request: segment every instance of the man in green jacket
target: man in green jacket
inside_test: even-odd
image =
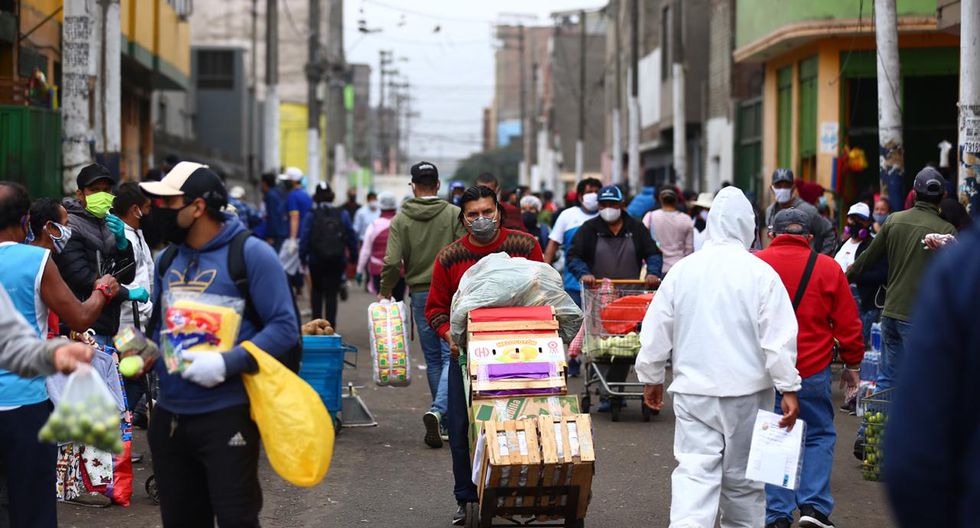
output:
[[[887,291],[881,322],[883,348],[876,389],[880,391],[893,387],[898,368],[902,360],[904,343],[911,326],[909,321],[920,280],[933,251],[926,248],[923,242],[925,236],[934,233],[956,235],[956,228],[939,216],[938,204],[944,196],[945,182],[941,174],[933,167],[926,167],[917,174],[914,183],[916,201],[913,208],[892,214],[869,246],[856,260],[847,273],[848,280],[854,282],[863,272],[870,271],[881,258],[887,258],[888,266]]]
[[[434,164],[424,161],[414,165],[411,170],[414,198],[406,202],[391,222],[382,272],[379,298],[387,299],[398,282],[404,265],[406,283],[410,291],[412,316],[418,330],[421,347],[427,364],[426,373],[433,400],[430,411],[422,417],[426,430],[425,443],[434,448],[442,447],[445,435],[440,423],[447,409],[449,346],[429,325],[424,315],[435,258],[441,249],[465,235],[466,231],[458,219],[460,209],[437,196],[440,185],[438,171]]]

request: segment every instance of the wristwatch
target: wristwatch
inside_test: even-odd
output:
[[[107,284],[100,284],[95,288],[99,291],[109,300],[113,299],[114,295],[109,285]]]

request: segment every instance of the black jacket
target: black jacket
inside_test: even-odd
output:
[[[640,265],[646,262],[649,274],[662,276],[662,254],[653,239],[649,230],[642,222],[630,216],[624,210],[622,214],[624,224],[618,235],[613,235],[607,223],[602,218],[598,216],[585,222],[578,230],[573,238],[572,246],[567,255],[566,265],[571,273],[578,279],[587,274],[591,274],[591,269],[594,265],[597,242],[600,237],[625,236],[629,233],[634,243],[636,256]]]
[[[887,259],[883,258],[876,264],[867,271],[861,274],[853,283],[857,286],[861,302],[859,307],[862,312],[877,308],[875,301],[879,288],[886,285],[888,274],[888,266]],[[869,236],[860,243],[855,253],[855,260],[868,248],[873,240],[873,238]],[[840,241],[836,249],[834,254],[840,251],[847,239]],[[882,294],[882,303],[885,297]]]
[[[95,281],[101,276],[100,265],[102,270],[114,269],[123,271],[114,275],[120,284],[130,284],[135,278],[135,261],[132,243],[121,251],[116,248],[114,235],[109,231],[104,221],[95,217],[86,211],[76,199],[66,199],[63,203],[69,215],[68,224],[72,231],[72,235],[61,254],[55,254],[54,259],[62,276],[76,297],[83,302],[92,294]],[[119,294],[106,306],[91,328],[99,335],[114,336],[119,329],[120,307],[122,302],[128,302],[128,291],[122,287]]]

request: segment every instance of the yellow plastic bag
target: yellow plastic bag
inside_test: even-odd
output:
[[[333,422],[319,395],[303,380],[273,357],[248,340],[241,344],[256,360],[260,370],[255,374],[243,374],[242,378],[250,401],[251,415],[258,427],[268,460],[275,471],[285,480],[297,486],[310,487],[322,481],[328,471],[334,446],[334,433]]]

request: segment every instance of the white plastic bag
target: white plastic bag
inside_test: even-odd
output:
[[[411,375],[407,327],[406,309],[403,302],[393,302],[389,300],[382,300],[371,304],[368,309],[373,375],[375,383],[380,386],[408,386],[411,381]]]
[[[564,343],[570,343],[580,329],[583,313],[565,291],[561,276],[552,266],[522,258],[513,258],[505,253],[495,253],[485,257],[465,272],[461,279],[451,306],[451,330],[454,341],[458,344],[465,344],[468,313],[472,310],[487,307],[554,306],[559,323],[559,333]]]
[[[293,275],[297,274],[300,268],[300,260],[297,241],[294,239],[286,239],[283,243],[279,252],[279,259],[287,275]]]
[[[77,442],[117,454],[124,452],[120,426],[120,416],[114,398],[94,369],[87,365],[80,365],[78,369],[69,376],[66,386],[57,405],[38,435],[40,441],[52,443],[61,442]]]

